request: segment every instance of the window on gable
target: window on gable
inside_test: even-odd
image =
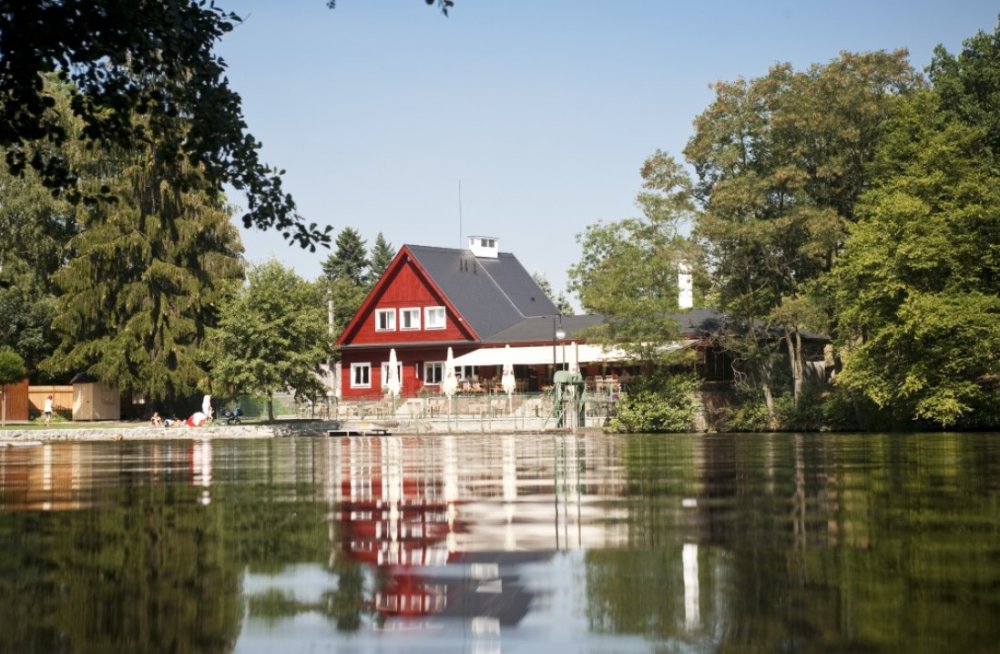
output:
[[[400,310],[400,330],[419,330],[421,326],[421,310],[418,308],[408,308]]]
[[[427,307],[425,310],[425,329],[444,329],[446,325],[445,318],[445,307]]]
[[[376,312],[376,331],[396,331],[396,309],[378,309]]]
[[[371,364],[367,362],[362,363],[351,363],[351,388],[371,388]]]

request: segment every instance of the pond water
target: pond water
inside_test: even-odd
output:
[[[0,652],[556,652],[996,652],[1000,641],[1000,433],[915,435],[511,435],[80,443],[0,448]]]

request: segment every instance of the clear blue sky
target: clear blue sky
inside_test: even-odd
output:
[[[837,2],[714,0],[458,0],[448,19],[420,0],[338,0],[336,10],[328,10],[325,0],[216,0],[246,20],[217,48],[228,64],[231,84],[241,96],[250,131],[262,142],[265,161],[285,169],[284,183],[308,221],[358,229],[370,246],[380,230],[396,249],[404,243],[459,247],[459,182],[463,233],[497,236],[504,251],[514,252],[529,271],[545,273],[557,291],[565,286],[567,269],[581,257],[576,237],[589,224],[635,216],[641,162],[658,147],[678,156],[692,133],[692,120],[712,102],[711,82],[762,76],[773,63],[789,61],[798,69],[833,59],[839,52],[907,48],[914,66],[923,70],[938,43],[955,53],[976,30],[994,31],[1000,6],[988,0],[842,0]],[[274,256],[310,280],[318,277],[328,249],[312,254],[286,244],[277,233],[243,231],[248,259],[257,262]]]

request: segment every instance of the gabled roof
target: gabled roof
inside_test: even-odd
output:
[[[484,343],[504,344],[509,343],[548,343],[554,340],[555,327],[560,326],[565,333],[564,340],[578,339],[581,330],[605,322],[602,315],[587,315],[571,316],[567,315],[560,318],[549,316],[527,318],[483,340]],[[554,324],[553,320],[560,321]]]
[[[679,336],[689,339],[708,337],[719,334],[726,330],[739,330],[740,326],[723,313],[714,309],[700,308],[676,313],[670,316],[679,323]],[[554,340],[554,328],[552,316],[526,318],[503,330],[483,339],[484,343],[494,344],[517,343],[545,343]],[[592,314],[591,315],[561,316],[557,325],[561,327],[565,333],[564,340],[568,341],[586,337],[580,333],[583,329],[604,323],[605,319],[602,315]],[[829,341],[829,337],[802,331],[802,338],[807,341]],[[777,338],[785,333],[779,328],[771,328],[771,333]]]
[[[405,245],[417,263],[427,274],[433,283],[448,299],[455,309],[483,340],[500,331],[529,317],[556,316],[560,312],[512,253],[500,252],[497,258],[475,257],[470,250],[424,246]]]

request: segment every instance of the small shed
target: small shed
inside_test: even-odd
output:
[[[121,420],[121,409],[120,392],[101,382],[91,375],[81,372],[70,381],[73,387],[73,404],[72,417],[73,421],[88,420]]]

